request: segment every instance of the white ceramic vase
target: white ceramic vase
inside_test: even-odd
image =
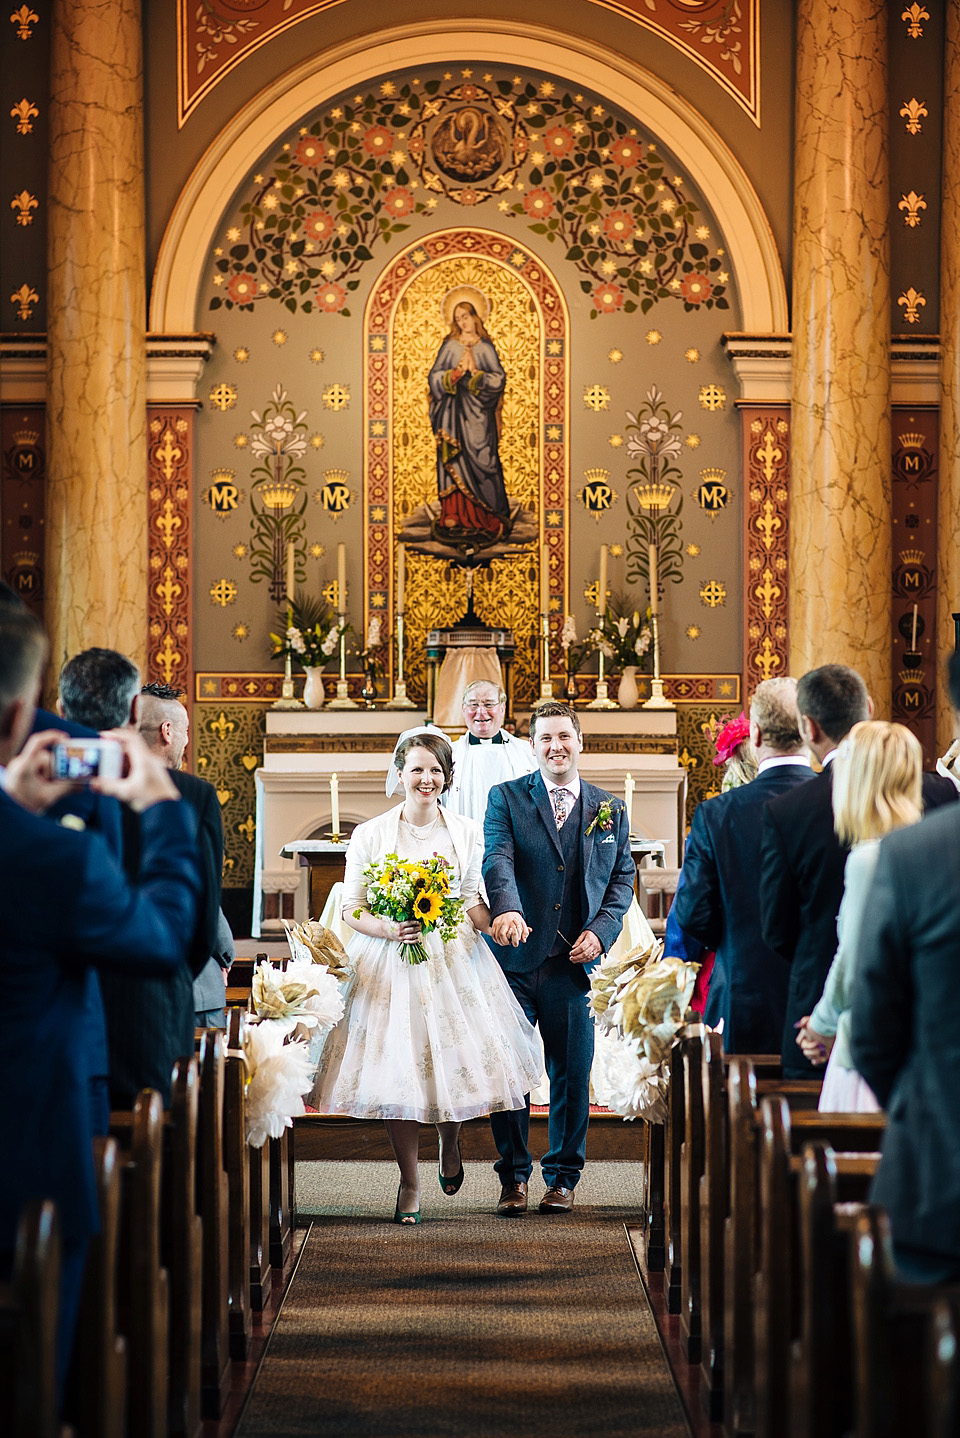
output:
[[[624,667],[619,686],[618,695],[619,706],[623,709],[634,709],[637,705],[639,696],[636,676],[637,666],[629,665]]]
[[[305,667],[306,676],[303,693],[303,701],[307,708],[317,710],[323,707],[325,696],[322,668],[318,667]]]

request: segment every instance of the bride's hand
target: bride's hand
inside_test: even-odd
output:
[[[423,936],[420,924],[416,921],[399,921],[384,919],[384,937],[390,941],[399,942],[416,942]]]

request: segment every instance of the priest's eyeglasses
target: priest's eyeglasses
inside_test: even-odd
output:
[[[482,710],[489,713],[496,709],[503,706],[503,701],[469,701],[463,704],[464,711],[470,713],[475,713]]]

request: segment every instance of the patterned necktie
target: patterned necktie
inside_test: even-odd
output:
[[[568,807],[569,791],[564,788],[558,788],[554,790],[553,795],[556,824],[558,831],[562,828],[568,813]]]

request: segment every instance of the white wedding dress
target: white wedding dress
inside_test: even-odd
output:
[[[458,938],[444,944],[436,932],[424,937],[429,960],[413,966],[401,958],[398,943],[353,932],[346,947],[356,969],[346,988],[344,1017],[325,1039],[309,1104],[322,1113],[373,1119],[413,1120],[428,1123],[463,1121],[495,1111],[521,1109],[542,1071],[537,1033],[523,1014],[493,954],[465,914]],[[460,876],[456,853],[441,812],[436,825],[418,833],[400,819],[396,849],[400,858],[423,859],[437,852],[454,866],[453,891],[464,899],[466,911],[479,902],[481,843],[476,843],[468,871]],[[343,910],[348,915],[367,904],[362,868],[369,859],[363,824],[353,833],[346,857]]]

